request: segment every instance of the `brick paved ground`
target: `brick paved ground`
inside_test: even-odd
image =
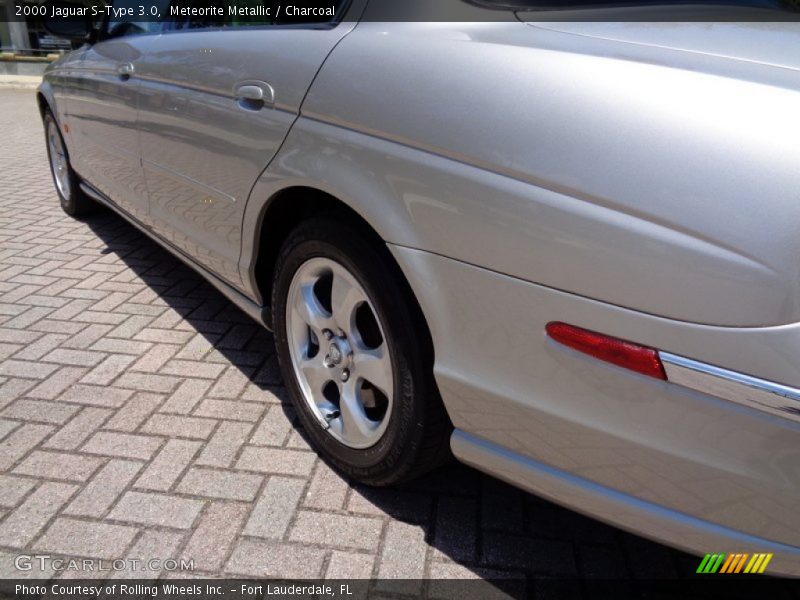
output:
[[[119,218],[106,212],[81,223],[61,212],[47,168],[42,132],[32,91],[0,90],[0,577],[17,576],[10,559],[21,551],[75,557],[194,558],[197,574],[296,577],[386,577],[419,578],[474,577],[493,573],[516,576],[670,576],[694,565],[689,558],[555,506],[460,466],[441,470],[404,489],[374,491],[353,486],[328,469],[309,448],[291,413],[276,365],[271,337],[194,274]]]

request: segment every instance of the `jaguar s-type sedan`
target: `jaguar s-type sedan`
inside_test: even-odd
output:
[[[619,22],[542,20],[535,2],[440,0],[460,5],[458,22],[377,19],[393,0],[339,1],[335,18],[243,25],[227,17],[187,16],[160,22],[106,19],[78,49],[50,66],[38,93],[53,176],[63,210],[76,217],[98,204],[109,206],[201,273],[246,313],[273,330],[282,372],[299,417],[318,452],[349,478],[374,485],[394,485],[454,457],[526,490],[631,531],[692,552],[774,553],[766,573],[800,574],[800,175],[800,31],[797,23]],[[78,36],[88,31],[74,21],[50,24],[51,31]]]

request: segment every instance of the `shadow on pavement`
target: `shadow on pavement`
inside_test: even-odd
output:
[[[587,580],[615,580],[615,597],[624,597],[626,589],[635,595],[638,581],[680,578],[695,572],[696,559],[606,525],[519,490],[456,462],[406,485],[393,488],[371,488],[348,482],[356,495],[399,523],[422,526],[425,531],[424,542],[435,550],[430,574],[444,578],[480,577],[487,579],[509,579],[499,587],[512,586],[509,591],[556,597],[571,597],[587,590]],[[201,277],[116,214],[104,210],[83,220],[106,245],[103,253],[114,253],[167,305],[176,312],[218,352],[260,388],[278,395],[288,418],[299,428],[288,401],[275,358],[271,334],[234,306]]]

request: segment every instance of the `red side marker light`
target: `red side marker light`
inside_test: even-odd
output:
[[[663,365],[656,350],[616,338],[584,329],[560,322],[552,322],[547,324],[546,329],[548,336],[554,340],[573,349],[603,361],[652,377],[663,380],[667,379]]]

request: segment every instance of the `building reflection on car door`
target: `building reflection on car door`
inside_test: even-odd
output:
[[[150,214],[155,231],[175,246],[234,285],[241,285],[238,267],[244,207],[252,186],[279,148],[299,112],[303,98],[322,63],[339,40],[353,27],[353,23],[315,24],[288,27],[271,23],[241,24],[224,17],[219,20],[182,20],[168,25],[142,59],[136,73],[142,82],[139,124],[144,172],[149,192]]]
[[[125,20],[104,22],[97,42],[87,48],[79,65],[78,83],[70,92],[70,122],[73,146],[73,161],[78,172],[85,180],[140,221],[147,222],[148,197],[141,162],[141,156],[137,123],[140,82],[136,73],[137,65],[152,44],[160,27],[159,23]],[[115,0],[114,7],[135,3],[139,0]]]

